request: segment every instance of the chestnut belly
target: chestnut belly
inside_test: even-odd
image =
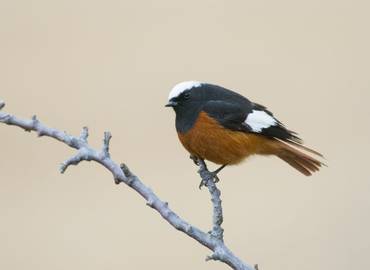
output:
[[[218,164],[236,164],[251,155],[256,154],[273,154],[273,142],[274,140],[261,135],[239,131],[235,131],[225,128],[212,118],[202,111],[193,127],[185,133],[178,133],[179,139],[188,152],[196,157],[208,160]]]

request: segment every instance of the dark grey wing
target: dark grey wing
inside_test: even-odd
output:
[[[215,119],[224,127],[232,130],[239,131],[252,131],[245,122],[247,116],[252,110],[252,106],[247,106],[236,103],[231,103],[226,101],[220,100],[211,100],[204,105],[203,110],[210,116]]]
[[[297,137],[295,132],[286,129],[282,123],[274,117],[272,113],[263,106],[255,103],[249,102],[237,103],[220,100],[213,100],[206,103],[203,108],[206,113],[215,119],[224,127],[232,130],[239,131],[249,132],[263,135],[268,137],[281,139],[281,140],[301,143],[301,140]]]

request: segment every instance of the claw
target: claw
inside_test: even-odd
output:
[[[218,174],[214,174],[213,181],[214,183],[218,183],[220,180],[218,176],[216,175]]]
[[[214,183],[216,183],[220,181],[219,176],[218,178],[217,173],[216,171],[214,172],[208,172],[212,177],[213,184]],[[206,181],[202,179],[199,185],[199,189],[200,189],[204,186],[208,187],[207,186],[207,181]]]
[[[200,191],[203,186],[207,186],[206,181],[202,180],[201,181],[199,185],[199,186]]]
[[[212,179],[213,183],[216,183],[220,181],[220,179],[217,174],[224,168],[228,165],[226,163],[214,171],[212,172],[208,171],[208,169],[206,164],[203,159],[199,159],[191,155],[190,157],[199,167],[202,163],[207,172],[207,174],[210,176],[205,182],[204,177],[201,181],[199,185],[199,189],[200,189],[204,186],[207,186],[208,181],[211,179]]]

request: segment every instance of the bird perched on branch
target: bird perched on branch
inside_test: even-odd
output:
[[[242,95],[217,85],[193,81],[187,81],[177,84],[170,92],[167,107],[172,107],[176,114],[176,128],[180,141],[193,158],[211,161],[222,166],[214,172],[216,180],[217,173],[227,165],[237,164],[252,155],[275,155],[303,174],[309,176],[325,164],[304,152],[308,152],[321,157],[323,156],[319,153],[302,145],[302,141],[296,133],[286,128],[266,107],[250,101]]]

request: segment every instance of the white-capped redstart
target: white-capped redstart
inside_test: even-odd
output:
[[[308,177],[324,164],[320,161],[303,152],[304,151],[323,157],[320,153],[302,145],[302,141],[295,132],[288,129],[265,107],[259,104],[252,102],[243,96],[237,93],[217,85],[193,81],[187,81],[177,84],[170,92],[167,107],[172,107],[176,114],[176,129],[181,143],[192,156],[198,159],[207,160],[222,165],[217,172],[227,165],[237,164],[251,155],[275,155]]]

